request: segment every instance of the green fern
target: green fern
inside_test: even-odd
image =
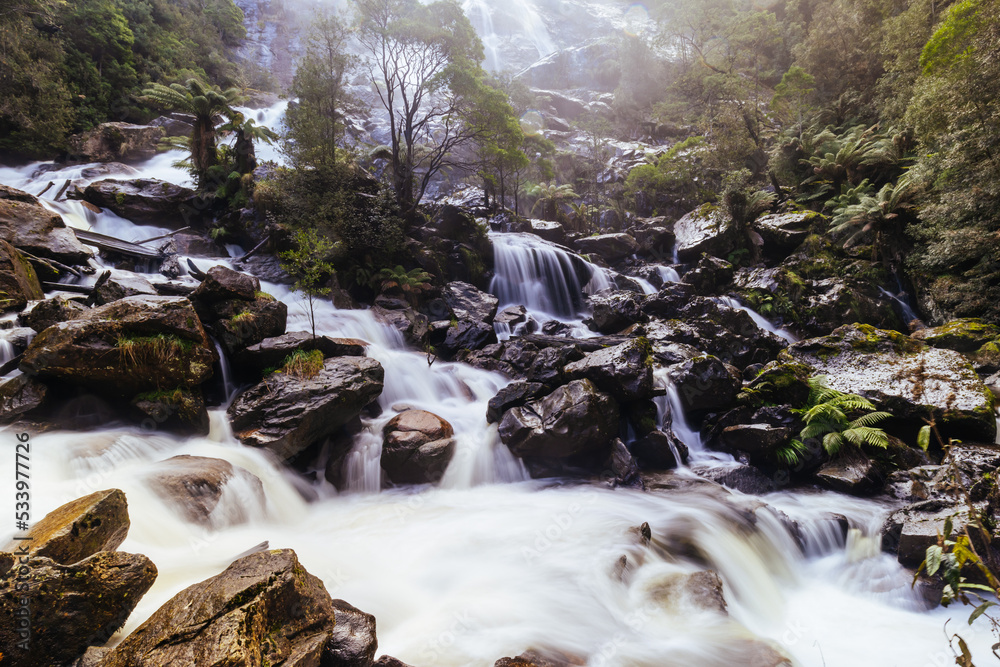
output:
[[[829,387],[824,376],[817,376],[809,379],[810,395],[808,405],[798,411],[803,417],[805,424],[798,439],[776,452],[778,459],[784,463],[793,465],[800,461],[806,450],[803,440],[820,439],[827,454],[832,457],[837,456],[843,450],[853,448],[860,450],[865,448],[886,449],[889,445],[888,435],[875,425],[890,417],[890,413],[878,411],[870,401],[858,395],[841,392]]]

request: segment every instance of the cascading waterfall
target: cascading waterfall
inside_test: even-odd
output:
[[[486,0],[465,0],[462,5],[464,12],[469,18],[482,40],[485,52],[485,60],[484,65],[487,70],[493,72],[499,72],[502,68],[498,49],[500,38],[494,28],[491,8]]]
[[[920,319],[908,302],[899,295],[894,294],[885,289],[880,287],[879,289],[882,294],[890,299],[896,304],[899,309],[900,313],[904,320],[904,324],[909,324],[909,323]]]
[[[489,667],[500,657],[534,647],[564,650],[597,667],[730,666],[744,663],[760,638],[783,650],[800,666],[949,664],[952,660],[941,631],[944,621],[968,617],[964,608],[923,612],[920,598],[909,586],[910,574],[878,547],[879,528],[889,508],[869,501],[823,492],[781,492],[759,498],[730,494],[714,486],[676,492],[648,492],[583,483],[531,481],[485,420],[486,403],[508,380],[459,363],[429,362],[424,354],[408,350],[398,332],[378,322],[369,311],[342,311],[322,302],[316,310],[317,333],[366,340],[368,353],[386,368],[381,417],[367,420],[344,464],[350,492],[338,494],[325,483],[309,483],[263,450],[240,446],[222,410],[212,410],[210,436],[185,438],[122,428],[80,433],[50,432],[32,435],[33,518],[99,489],[121,488],[128,497],[132,528],[121,550],[148,555],[159,568],[156,581],[112,644],[133,630],[179,590],[219,573],[234,559],[261,544],[295,549],[306,569],[322,579],[329,592],[377,616],[380,651],[416,665]],[[583,288],[569,252],[515,235],[493,236],[498,262],[494,289],[504,305],[519,305],[564,321],[578,316]],[[428,409],[453,424],[459,448],[441,486],[381,490],[381,432],[387,420],[407,406]],[[203,524],[190,522],[147,483],[162,461],[180,454],[225,459],[242,470],[224,489],[219,504]],[[668,395],[656,399],[660,426],[668,424],[697,461],[722,463],[724,456],[705,452],[698,433],[688,425],[676,387],[659,368],[655,378]],[[107,213],[93,214],[75,202],[45,202],[71,223],[136,241],[156,234]],[[674,593],[681,577],[708,568],[720,573],[729,615],[716,614]],[[306,304],[284,285],[264,284],[262,288],[288,304],[288,331],[311,330]],[[0,168],[0,182],[37,192],[45,185],[21,170]],[[990,634],[962,628],[975,656],[990,655]],[[143,176],[161,172],[176,154],[137,166]],[[637,541],[634,527],[647,520],[654,536],[649,548]],[[1,457],[0,475],[13,480],[14,457]],[[203,270],[228,260],[191,258]],[[851,524],[846,539],[838,515]]]
[[[798,338],[786,329],[778,327],[752,309],[742,304],[733,297],[723,296],[715,299],[717,302],[734,309],[740,310],[747,313],[758,327],[782,338],[790,343],[798,342]]]
[[[222,381],[224,405],[228,405],[235,393],[237,388],[232,376],[232,370],[230,361],[224,350],[218,340],[212,337],[212,342],[219,360],[220,369],[222,377]]]

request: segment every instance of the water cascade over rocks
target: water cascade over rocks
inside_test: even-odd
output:
[[[480,349],[484,357],[517,369],[514,350],[538,344],[537,356],[556,360],[550,368],[529,367],[521,380],[467,362],[435,360],[408,346],[399,330],[379,320],[371,309],[341,310],[328,301],[316,303],[315,331],[350,350],[345,359],[369,358],[385,372],[381,394],[344,432],[350,441],[338,449],[332,435],[315,461],[284,463],[273,450],[240,444],[226,417],[230,399],[240,400],[240,365],[231,366],[218,342],[223,401],[207,410],[208,428],[190,436],[114,423],[31,434],[33,519],[94,491],[121,488],[127,498],[131,527],[120,550],[149,557],[159,574],[122,629],[110,638],[110,664],[126,664],[154,638],[162,618],[196,617],[175,595],[193,584],[214,591],[240,571],[282,587],[371,630],[368,613],[377,621],[377,651],[417,666],[491,666],[499,658],[533,651],[570,656],[573,664],[635,666],[943,664],[942,623],[963,617],[963,609],[928,610],[908,571],[879,545],[889,504],[815,489],[752,495],[709,481],[694,470],[739,466],[732,455],[710,450],[699,426],[710,423],[706,409],[693,409],[669,370],[693,360],[717,374],[708,379],[735,392],[741,384],[730,361],[745,351],[707,356],[696,349],[690,308],[700,308],[708,323],[725,305],[727,312],[749,311],[737,302],[694,297],[672,268],[657,268],[664,288],[640,297],[641,339],[613,333],[599,338],[584,325],[586,293],[611,289],[611,275],[569,251],[529,235],[492,234],[496,265],[491,290],[503,309],[520,307],[538,324],[566,324],[563,336],[533,336],[509,326],[507,340]],[[677,469],[639,473],[625,443],[596,442],[606,474],[558,475],[534,480],[486,419],[500,393],[522,414],[554,403],[568,385],[596,405],[621,407],[621,438],[662,435]],[[169,230],[44,196],[41,203],[75,229],[89,229],[125,240],[144,240]],[[35,193],[57,177],[87,185],[86,165],[42,173],[32,166],[0,169],[0,182]],[[231,259],[190,251],[177,255],[178,275],[169,288],[193,290],[198,282],[190,276],[221,266],[241,270]],[[287,306],[286,332],[310,331],[308,304],[284,284],[261,279],[259,289]],[[130,177],[183,177],[166,167],[167,155],[134,166]],[[383,454],[424,461],[419,480],[383,464]],[[639,351],[635,383],[624,390],[614,365]],[[321,581],[333,602],[291,575],[298,564]],[[193,465],[207,490],[189,497],[180,479]],[[967,635],[974,651],[985,656],[991,642],[986,633]],[[139,277],[166,290],[164,276],[139,267]],[[751,311],[752,325],[795,341]],[[0,359],[21,352],[1,336]],[[293,639],[301,649],[316,639],[304,629]],[[13,480],[13,457],[4,457],[0,473]],[[96,256],[91,263],[101,272],[111,265]],[[349,664],[371,664],[372,651]],[[80,284],[92,285],[97,275],[83,275]],[[579,406],[554,406],[563,416]],[[640,375],[647,364],[654,381]]]

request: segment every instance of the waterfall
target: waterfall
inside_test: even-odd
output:
[[[900,314],[904,320],[904,324],[908,326],[910,322],[921,319],[907,301],[900,296],[892,293],[885,289],[880,287],[879,289],[882,294],[890,299],[895,303],[899,310]],[[905,292],[900,293],[905,295]]]
[[[2,335],[0,335],[0,367],[14,359],[16,355],[16,350],[13,344]]]
[[[748,314],[758,327],[762,329],[778,336],[790,343],[798,342],[798,338],[786,329],[778,327],[752,309],[742,304],[734,298],[727,296],[715,298],[715,301],[734,309],[740,310]]]
[[[656,269],[661,279],[664,283],[669,282],[681,282],[681,277],[675,268],[669,266],[657,265]]]
[[[501,71],[501,63],[497,48],[501,37],[495,32],[492,15],[492,9],[486,0],[464,0],[462,7],[464,12],[469,18],[482,40],[485,52],[485,67],[488,71],[495,72]]]
[[[490,291],[499,298],[501,309],[513,305],[523,305],[530,311],[542,314],[539,321],[574,317],[583,307],[582,296],[583,288],[578,277],[573,256],[564,249],[527,234],[494,234],[490,235],[494,246],[495,274],[490,286]],[[591,283],[596,281],[610,283],[606,275],[596,269],[592,274]],[[583,262],[582,258],[574,258],[579,262]]]
[[[232,371],[230,361],[224,350],[218,340],[211,338],[212,342],[218,358],[221,371],[223,392],[223,405],[228,406],[236,391],[237,387],[232,377]]]

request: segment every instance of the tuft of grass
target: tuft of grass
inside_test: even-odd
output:
[[[274,296],[266,292],[260,291],[256,291],[254,296],[256,300],[263,301],[273,302],[278,300]]]
[[[280,372],[290,376],[303,379],[307,379],[314,376],[322,370],[324,362],[324,357],[321,351],[317,350],[308,351],[298,350],[284,359]]]
[[[167,362],[172,356],[190,351],[194,344],[175,335],[169,334],[158,334],[154,336],[119,336],[116,342],[116,347],[124,362],[134,365],[145,363],[158,364]]]
[[[235,324],[240,324],[245,323],[249,324],[254,322],[256,318],[256,314],[250,311],[243,311],[231,317],[230,321]]]

